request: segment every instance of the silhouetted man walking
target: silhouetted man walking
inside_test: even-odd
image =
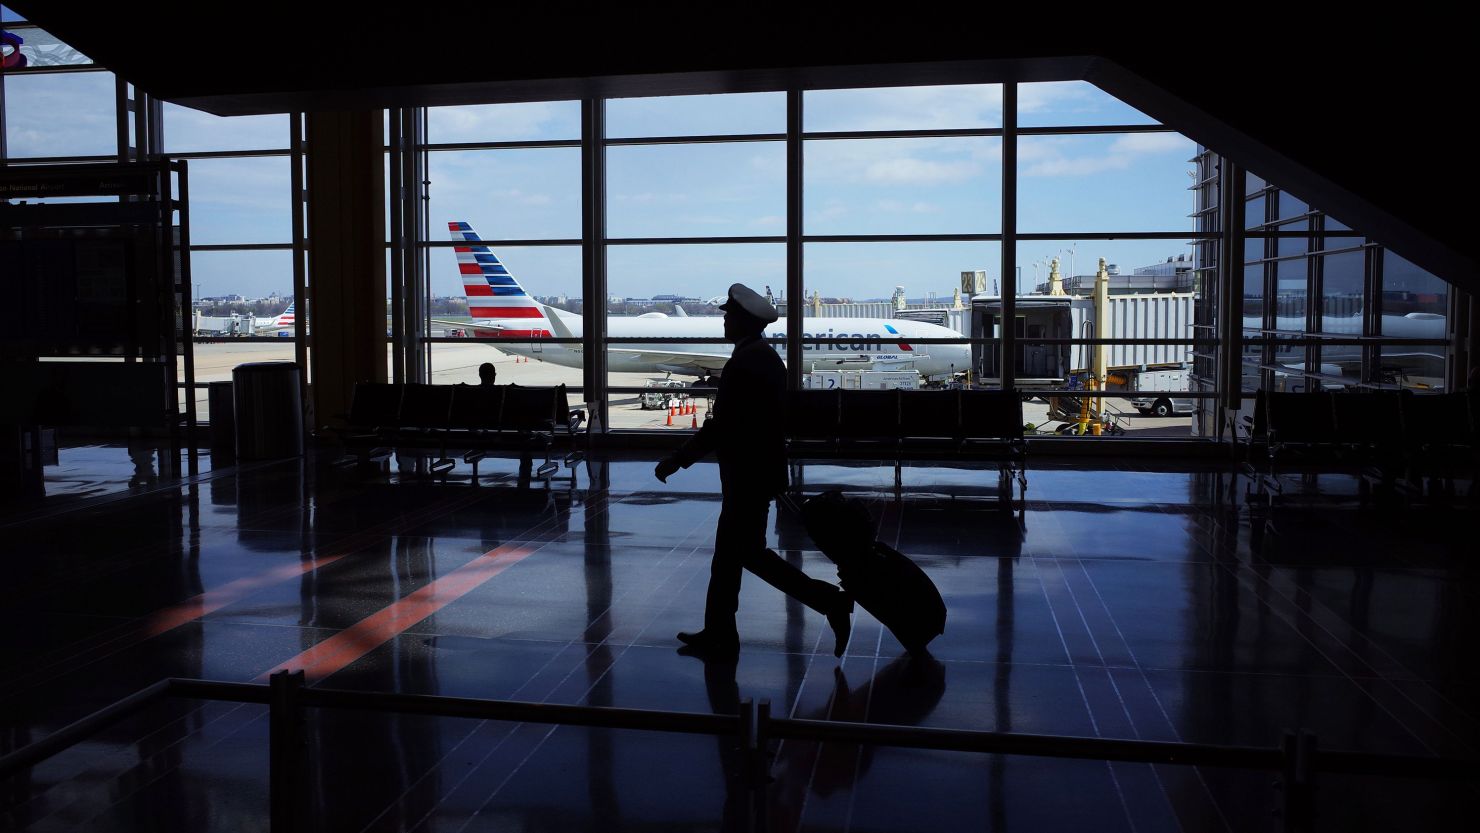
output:
[[[811,578],[766,547],[765,532],[770,502],[788,486],[784,439],[785,367],[776,352],[763,338],[764,326],[779,318],[773,306],[748,287],[737,283],[730,287],[724,310],[725,337],[736,345],[720,377],[715,405],[700,431],[677,452],[656,464],[655,474],[662,482],[681,467],[686,468],[713,450],[718,454],[723,499],[708,587],[703,631],[677,634],[689,649],[713,657],[737,654],[739,645],[735,619],[743,567],[825,616],[835,635],[835,655],[841,656],[849,639],[853,602],[836,586]]]

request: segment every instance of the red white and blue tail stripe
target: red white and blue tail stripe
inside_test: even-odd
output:
[[[296,301],[289,304],[285,311],[273,320],[272,326],[282,327],[295,326],[295,307]]]
[[[518,283],[494,254],[485,245],[461,245],[454,247],[457,261],[469,307],[469,315],[475,319],[537,319],[528,323],[543,323],[545,316],[541,308]],[[452,239],[459,242],[476,241],[480,239],[467,222],[448,222]]]

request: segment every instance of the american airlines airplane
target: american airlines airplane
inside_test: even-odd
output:
[[[579,338],[582,334],[582,316],[539,303],[526,292],[487,246],[475,244],[480,239],[467,222],[448,222],[452,240],[469,244],[454,247],[473,323],[435,320],[446,326],[471,329],[473,337],[485,339]],[[804,372],[870,365],[910,362],[923,377],[944,377],[970,368],[970,345],[910,344],[910,338],[961,338],[955,330],[927,323],[898,319],[806,318],[804,336],[823,338],[890,339],[894,343],[804,344]],[[664,342],[664,338],[723,338],[722,316],[688,316],[680,310],[673,318],[657,312],[636,316],[613,316],[608,319],[609,337],[652,338],[652,342],[612,345],[608,351],[609,370],[619,372],[662,372],[698,376],[719,375],[733,348],[728,344],[695,344]],[[498,349],[570,367],[582,367],[582,344],[509,343],[496,345]],[[766,327],[767,337],[785,337],[785,319]]]
[[[295,310],[296,300],[291,302],[283,313],[270,320],[267,324],[256,326],[257,333],[267,333],[296,328]]]

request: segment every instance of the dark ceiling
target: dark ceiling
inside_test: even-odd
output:
[[[1475,287],[1477,267],[1467,209],[1477,179],[1464,119],[1475,74],[1464,27],[1412,13],[1343,11],[1317,26],[1259,13],[1176,12],[1172,23],[1069,11],[1035,12],[1013,22],[965,17],[923,5],[914,17],[858,11],[755,4],[730,13],[675,6],[594,9],[551,3],[527,7],[401,6],[398,13],[369,17],[324,10],[316,4],[253,3],[248,17],[231,17],[202,3],[93,4],[63,0],[14,0],[6,4],[157,97],[220,114],[559,98],[776,89],[793,83],[828,86],[1066,78],[1080,73],[1171,125],[1261,172],[1332,212],[1457,284]]]

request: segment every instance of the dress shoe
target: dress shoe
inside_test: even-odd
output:
[[[739,652],[739,645],[738,636],[719,637],[713,636],[708,632],[702,630],[697,632],[678,632],[677,637],[685,646],[679,650],[685,655],[695,655],[719,658],[736,656]]]
[[[853,600],[840,590],[838,594],[839,601],[832,612],[828,613],[826,618],[835,635],[835,657],[842,658],[851,636],[852,618],[854,606]]]

